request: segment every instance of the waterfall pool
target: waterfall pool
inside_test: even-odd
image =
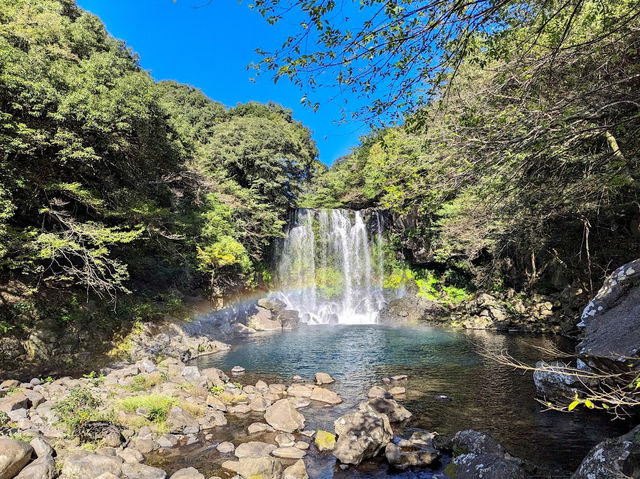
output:
[[[248,373],[233,380],[252,385],[259,379],[290,384],[292,376],[299,375],[311,382],[315,372],[327,372],[337,380],[328,387],[341,395],[344,402],[338,406],[324,407],[314,404],[301,410],[307,420],[307,428],[333,430],[333,419],[357,408],[371,386],[382,384],[382,378],[399,374],[409,374],[409,380],[399,383],[407,388],[406,396],[397,399],[415,415],[402,428],[394,427],[395,435],[409,435],[418,428],[451,435],[460,430],[472,428],[491,434],[511,453],[540,467],[540,477],[568,477],[593,445],[608,437],[613,437],[626,432],[625,425],[602,415],[577,410],[573,413],[543,412],[543,407],[534,400],[534,387],[531,375],[495,363],[478,353],[507,351],[516,358],[532,364],[543,355],[536,347],[558,346],[559,339],[552,337],[472,331],[457,331],[428,327],[392,327],[372,325],[335,325],[306,327],[289,332],[254,335],[233,344],[232,350],[197,359],[198,367],[219,367],[228,373],[235,364],[245,367]],[[311,478],[445,477],[441,468],[394,472],[381,460],[342,470],[330,453],[313,453],[314,447],[306,460]],[[193,465],[206,474],[220,473],[219,463],[228,459],[211,447],[185,451],[170,460],[174,468]],[[230,425],[215,430],[216,437],[237,443],[255,439],[241,439],[249,422],[263,421],[261,413],[253,413],[244,418],[230,418]],[[444,401],[436,395],[446,395],[452,400]]]

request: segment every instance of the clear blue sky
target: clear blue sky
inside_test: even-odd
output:
[[[207,6],[207,0],[90,0],[77,0],[81,7],[99,16],[113,36],[126,42],[141,57],[141,65],[157,80],[175,80],[200,88],[211,98],[229,106],[253,100],[263,102],[271,100],[293,109],[295,118],[312,130],[319,149],[321,161],[330,165],[336,158],[347,153],[351,147],[357,144],[359,136],[367,133],[367,127],[360,123],[336,124],[340,119],[344,98],[337,97],[338,93],[330,88],[317,93],[312,99],[321,103],[320,109],[316,112],[299,104],[304,92],[284,78],[275,85],[268,74],[260,75],[252,82],[255,72],[246,68],[252,61],[256,62],[260,59],[255,53],[256,47],[269,51],[276,48],[296,26],[285,22],[271,26],[256,12],[249,8],[249,0],[240,3],[236,0],[214,0]],[[357,99],[349,98],[349,108],[355,108],[359,103]]]

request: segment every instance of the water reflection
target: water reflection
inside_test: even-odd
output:
[[[282,381],[297,374],[310,379],[320,370],[331,374],[337,381],[331,388],[342,395],[345,403],[333,408],[312,407],[304,410],[310,427],[330,429],[335,418],[357,406],[372,385],[379,384],[383,377],[404,373],[411,375],[406,384],[407,393],[402,403],[415,415],[402,433],[410,433],[413,428],[424,428],[446,434],[469,428],[489,432],[512,453],[555,472],[554,477],[562,477],[576,468],[586,451],[604,437],[612,437],[625,432],[625,427],[596,414],[543,412],[534,398],[534,386],[530,375],[495,363],[477,353],[483,349],[495,352],[505,351],[517,359],[532,363],[541,358],[541,353],[530,346],[552,346],[556,340],[548,337],[497,334],[488,332],[458,332],[435,328],[399,328],[379,326],[317,326],[286,333],[257,335],[235,345],[230,351],[201,359],[199,367],[213,366],[228,370],[238,363],[249,371]],[[314,467],[324,471],[314,477],[347,477],[325,462],[333,459],[319,457]],[[369,472],[367,466],[348,473],[348,477],[385,477]],[[438,393],[452,397],[449,403],[435,398]],[[414,477],[432,477],[433,472],[426,471]]]

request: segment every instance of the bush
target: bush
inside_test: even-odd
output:
[[[94,396],[89,388],[82,386],[78,386],[70,391],[66,398],[56,404],[54,408],[58,415],[62,423],[66,425],[69,434],[73,434],[76,428],[83,423],[101,419],[102,415],[97,409],[102,403],[99,399]]]

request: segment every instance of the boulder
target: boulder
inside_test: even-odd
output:
[[[286,308],[286,303],[276,298],[266,297],[258,300],[257,303],[261,308],[267,309],[274,313],[278,313]]]
[[[244,458],[248,457],[253,458],[257,458],[269,455],[272,451],[276,449],[275,445],[257,441],[253,441],[244,443],[237,446],[234,453],[237,458]]]
[[[640,349],[640,258],[620,267],[605,279],[604,284],[582,313],[580,325],[584,327],[584,336],[577,348],[580,354],[586,354],[597,357],[603,357],[616,360],[625,357],[634,357]]]
[[[28,443],[7,438],[0,438],[0,479],[11,479],[18,474],[30,460],[33,449]]]
[[[264,479],[281,479],[282,470],[282,466],[278,458],[271,457],[262,457],[258,458],[243,458],[238,461],[227,461],[222,464],[223,468],[236,473],[243,479],[253,479],[257,478]]]
[[[336,439],[335,435],[329,432],[322,430],[318,430],[315,437],[315,444],[318,450],[322,451],[331,450],[335,447]]]
[[[292,310],[284,310],[277,314],[277,319],[280,323],[283,329],[294,329],[298,327],[300,322],[300,319],[298,311]]]
[[[164,470],[146,465],[138,463],[124,463],[122,467],[122,471],[123,475],[129,479],[166,479],[166,473]]]
[[[325,388],[319,387],[315,387],[310,398],[312,400],[329,404],[334,405],[341,403],[342,401],[341,397],[336,393]]]
[[[527,477],[524,470],[518,461],[510,460],[500,455],[486,454],[475,454],[471,453],[458,456],[445,468],[445,472],[450,477],[454,477],[457,479],[476,479],[480,478],[495,479],[524,479]]]
[[[196,433],[199,432],[200,428],[198,421],[189,413],[178,406],[173,406],[169,412],[167,419],[167,423],[170,427],[171,431],[186,434]]]
[[[370,410],[365,410],[345,415],[337,419],[333,424],[338,438],[332,454],[343,463],[357,465],[365,459],[375,457],[392,439],[393,433],[387,416]]]
[[[420,466],[428,466],[438,459],[440,455],[436,449],[428,445],[424,444],[414,443],[409,440],[400,440],[397,445],[391,442],[385,447],[385,455],[390,465],[397,469],[403,470],[409,467]]]
[[[408,291],[402,298],[393,299],[383,306],[379,314],[379,321],[384,324],[392,324],[400,322],[414,324],[423,321],[437,320],[446,314],[446,310],[439,304],[422,296],[418,295],[419,291],[417,289]]]
[[[289,396],[309,398],[313,394],[313,390],[311,387],[299,384],[293,384],[287,389],[287,393]]]
[[[610,439],[602,442],[593,447],[584,459],[576,471],[571,477],[571,479],[588,479],[597,478],[618,479],[635,478],[640,477],[640,434],[640,426],[638,426],[627,434],[616,439]]]
[[[468,430],[460,431],[456,433],[453,439],[453,448],[456,455],[463,454],[472,453],[476,455],[498,455],[502,456],[505,452],[503,447],[493,438],[489,435],[485,433],[470,429]]]
[[[247,325],[257,331],[281,330],[281,325],[280,321],[273,319],[272,311],[268,309],[258,306],[256,313],[247,318]]]
[[[198,471],[198,470],[193,467],[187,467],[189,468],[184,468],[177,471],[169,478],[171,479],[205,479],[205,476]]]
[[[229,454],[234,452],[235,448],[234,444],[230,442],[226,441],[224,441],[217,445],[216,450],[221,453],[224,454]]]
[[[279,447],[290,447],[295,445],[295,436],[289,433],[281,433],[277,435],[276,434],[275,440]]]
[[[255,422],[257,423],[252,423],[248,428],[248,432],[249,434],[253,434],[265,432],[273,432],[274,430],[272,427],[267,424],[261,423]]]
[[[30,445],[31,445],[35,453],[38,458],[43,457],[49,455],[53,456],[55,453],[52,447],[44,438],[40,437],[36,437],[30,441]]]
[[[71,454],[65,461],[61,473],[60,479],[73,479],[82,478],[91,479],[96,478],[106,473],[110,473],[118,477],[122,474],[123,461],[120,457],[114,456],[107,456],[89,453],[85,451],[82,451]]]
[[[286,459],[299,459],[303,458],[306,454],[306,452],[296,447],[279,447],[281,448],[274,449],[271,453],[273,456]]]
[[[51,455],[45,455],[40,457],[22,469],[15,479],[52,479],[56,477],[57,473],[57,469],[55,461]]]
[[[387,391],[382,387],[378,386],[374,386],[369,390],[368,394],[368,398],[383,398],[387,395]]]
[[[335,381],[329,374],[321,372],[319,372],[315,374],[315,378],[316,384],[320,385],[331,384],[335,382]]]
[[[360,404],[359,409],[362,410],[370,410],[374,412],[386,415],[391,423],[400,422],[412,417],[412,413],[405,408],[393,399],[376,398]]]
[[[308,476],[304,462],[305,461],[299,460],[291,466],[287,467],[283,472],[282,479],[308,479]]]
[[[268,424],[277,430],[292,433],[303,429],[305,425],[305,419],[303,415],[299,413],[291,403],[286,399],[282,399],[268,407],[265,413],[265,419]]]
[[[5,397],[0,400],[0,411],[7,413],[16,410],[20,409],[29,408],[30,404],[28,397],[22,392],[18,391]]]
[[[575,367],[571,368],[568,364],[558,361],[547,363],[543,361],[537,361],[533,375],[534,383],[536,388],[536,392],[539,397],[554,401],[572,398],[577,394],[581,384],[580,380],[575,375],[575,371],[569,374],[568,368],[575,370]]]

